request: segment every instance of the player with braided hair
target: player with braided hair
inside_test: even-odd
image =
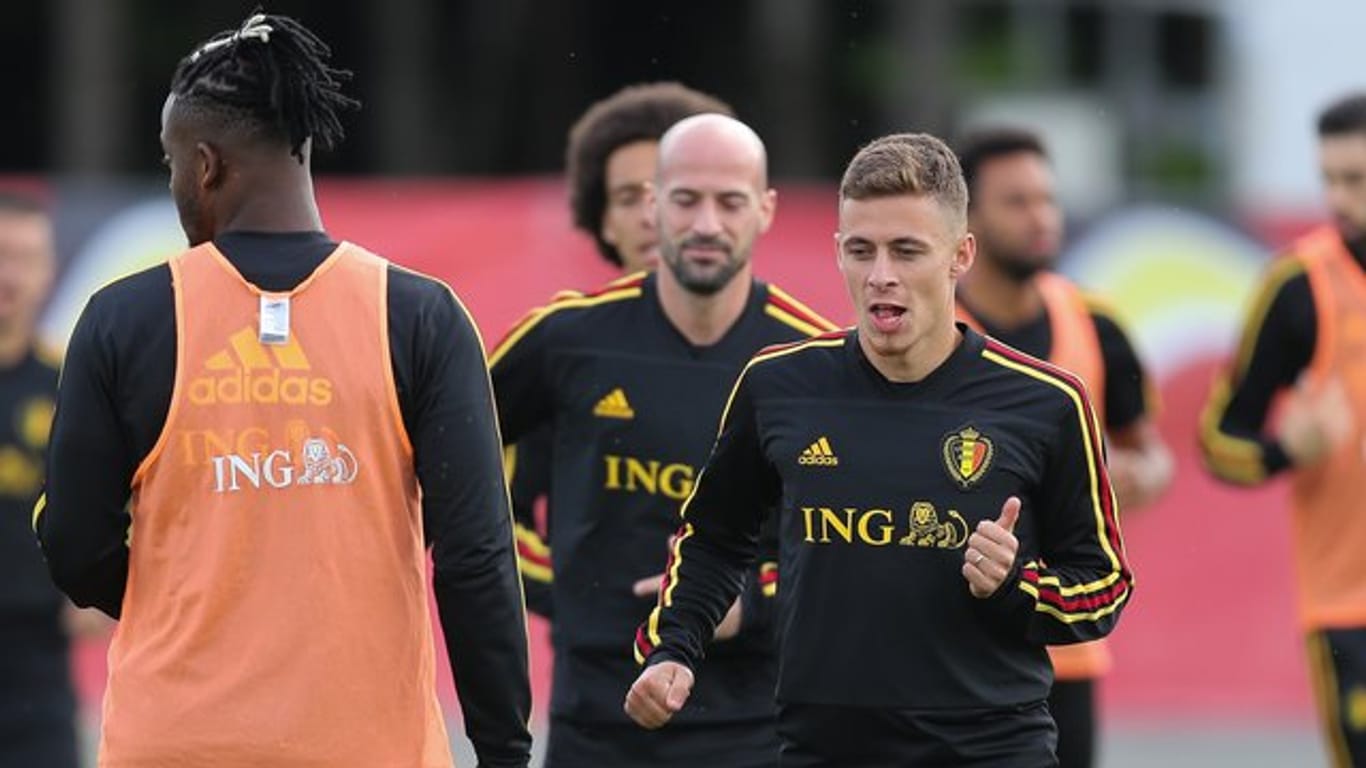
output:
[[[450,744],[435,693],[435,654],[425,586],[426,543],[433,547],[434,589],[450,662],[459,679],[465,724],[482,766],[526,768],[530,755],[527,639],[496,420],[482,343],[472,320],[449,287],[326,234],[313,192],[309,154],[342,139],[340,114],[359,105],[339,90],[348,73],[330,67],[328,46],[292,18],[259,13],[198,47],[180,63],[163,110],[161,135],[173,196],[191,248],[164,264],[113,283],[93,296],[73,332],[58,396],[46,490],[34,520],[54,581],[76,602],[122,618],[111,649],[101,744],[101,765],[451,766]]]
[[[258,13],[248,18],[239,29],[218,34],[182,60],[173,77],[171,90],[183,107],[214,112],[219,120],[261,131],[263,135],[287,140],[291,153],[304,163],[305,145],[309,139],[325,150],[340,143],[344,134],[339,115],[340,111],[359,108],[359,102],[341,92],[341,85],[352,77],[350,72],[329,66],[330,48],[293,18]]]

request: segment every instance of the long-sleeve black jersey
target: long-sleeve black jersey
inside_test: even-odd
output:
[[[1254,485],[1290,467],[1290,461],[1277,439],[1264,430],[1276,394],[1293,385],[1308,367],[1318,341],[1318,321],[1309,279],[1303,262],[1294,258],[1278,258],[1269,269],[1248,312],[1233,360],[1216,384],[1201,421],[1200,438],[1206,464],[1217,478],[1238,485]],[[1349,248],[1358,264],[1366,271],[1366,246],[1350,243]]]
[[[391,265],[388,283],[390,351],[402,420],[412,442],[422,497],[424,532],[433,549],[435,594],[450,662],[457,675],[467,730],[483,765],[524,766],[529,759],[530,698],[525,620],[517,579],[506,487],[499,481],[501,460],[482,348],[475,325],[448,287],[433,279]],[[152,448],[164,424],[172,395],[176,358],[175,308],[169,269],[163,265],[112,284],[93,295],[73,332],[63,371],[49,459],[45,504],[35,522],[54,579],[78,604],[95,606],[117,618],[127,578],[129,518],[125,511],[134,470]],[[287,291],[306,278],[337,246],[323,233],[258,234],[230,233],[215,239],[215,244],[246,279],[266,290]]]
[[[553,424],[550,549],[553,554],[553,641],[556,657],[551,715],[593,722],[627,722],[621,702],[635,675],[629,644],[630,631],[647,615],[654,600],[632,595],[633,582],[659,573],[678,512],[711,445],[729,386],[748,359],[766,345],[797,340],[827,330],[832,326],[772,286],[755,281],[744,313],[719,342],[707,347],[694,347],[670,324],[659,305],[654,275],[620,279],[594,294],[566,297],[532,313],[514,328],[490,358],[505,443],[513,444],[543,425]],[[743,601],[744,625],[739,638],[716,644],[714,673],[701,681],[682,720],[697,722],[737,721],[772,716],[774,680],[771,610],[775,553],[750,569]]]
[[[960,326],[965,338],[944,364],[918,383],[890,383],[863,357],[855,330],[763,352],[746,367],[732,392],[716,446],[687,505],[658,607],[636,635],[639,657],[698,665],[712,629],[740,582],[766,509],[778,507],[782,581],[778,635],[781,639],[780,702],[922,710],[994,708],[1045,699],[1052,673],[1043,647],[1100,638],[1111,630],[1132,591],[1103,458],[1100,429],[1084,390],[1072,375]],[[996,519],[1011,494],[1024,502],[1016,531],[1021,546],[1011,577],[990,599],[974,599],[961,572],[966,540],[979,521]]]

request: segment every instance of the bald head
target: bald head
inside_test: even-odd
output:
[[[751,249],[756,238],[770,227],[776,204],[776,193],[767,185],[766,152],[762,142],[748,126],[728,116],[705,114],[684,119],[668,130],[660,140],[655,194],[657,221],[662,261],[668,269],[661,273],[661,281],[675,280],[685,290],[700,296],[714,295],[736,284],[747,291]]]
[[[662,135],[659,147],[658,174],[660,186],[665,186],[670,175],[676,168],[701,166],[743,172],[745,179],[751,179],[755,192],[762,192],[768,188],[766,148],[757,134],[746,124],[726,115],[708,113],[685,118],[677,123]]]

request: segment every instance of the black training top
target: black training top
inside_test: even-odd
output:
[[[1097,639],[1110,631],[1131,594],[1131,578],[1123,553],[1096,420],[1083,388],[1074,376],[961,326],[964,339],[946,362],[918,383],[894,383],[884,378],[862,354],[856,329],[766,351],[753,359],[737,383],[715,448],[688,504],[660,606],[637,636],[637,650],[652,662],[667,659],[699,665],[712,627],[738,587],[742,563],[751,555],[765,509],[778,508],[782,580],[778,634],[781,639],[779,702],[914,710],[987,709],[1040,701],[1048,696],[1052,671],[1043,646]],[[1004,502],[1014,494],[1024,502],[1016,531],[1021,549],[1007,582],[989,599],[974,598],[962,573],[967,539],[980,521],[998,519]]]
[[[634,276],[615,281],[597,293],[564,297],[532,313],[509,333],[490,358],[504,441],[512,444],[545,425],[553,425],[549,548],[553,562],[553,640],[556,656],[551,715],[583,721],[627,723],[621,703],[637,672],[631,653],[630,635],[649,612],[653,599],[634,596],[633,583],[660,572],[680,508],[711,445],[727,393],[743,364],[763,346],[810,337],[832,326],[771,286],[754,281],[743,314],[717,343],[702,348],[689,343],[665,317],[656,290],[656,276]],[[775,553],[767,552],[757,568],[749,567],[741,636],[715,645],[716,664],[699,680],[684,722],[723,722],[772,717],[775,674],[770,624],[774,571]]]

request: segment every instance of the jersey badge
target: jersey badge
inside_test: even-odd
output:
[[[942,456],[947,473],[963,490],[967,490],[980,481],[992,464],[995,450],[993,441],[972,426],[967,426],[946,436],[942,446]]]

